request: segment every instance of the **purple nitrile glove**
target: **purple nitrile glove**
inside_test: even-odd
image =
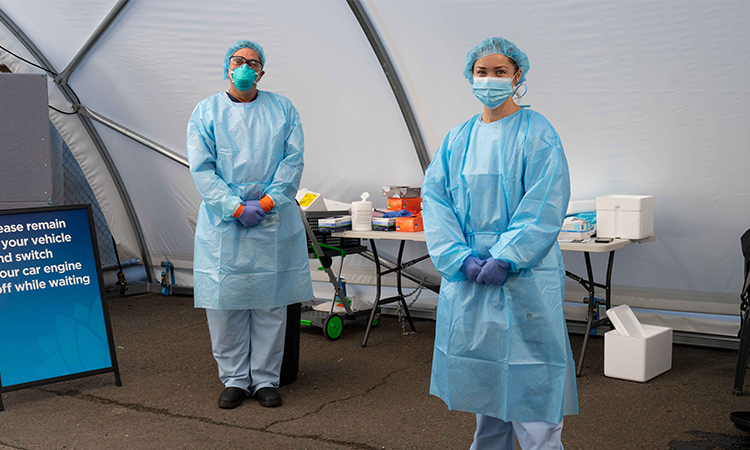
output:
[[[260,205],[258,200],[254,200],[250,201],[246,201],[244,204],[245,209],[243,213],[237,218],[244,226],[249,228],[256,226],[264,220],[265,216],[265,212]]]
[[[461,270],[468,279],[473,282],[476,282],[479,274],[486,262],[485,261],[473,256],[468,256],[464,261],[462,265]]]
[[[397,211],[390,211],[386,212],[383,216],[385,218],[408,217],[410,217],[413,215],[410,211],[404,210],[401,210]]]
[[[476,280],[477,283],[484,285],[503,285],[507,277],[510,264],[504,261],[498,260],[491,257],[486,260],[484,265],[481,270],[481,271]]]

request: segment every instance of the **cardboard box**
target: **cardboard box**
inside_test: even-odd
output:
[[[397,198],[389,197],[387,201],[387,211],[397,211],[406,210],[416,214],[422,212],[422,201],[421,197],[415,198]]]
[[[396,218],[396,231],[409,232],[416,232],[424,230],[423,226],[422,217],[421,215],[417,215],[410,217],[400,217]]]
[[[322,218],[318,220],[318,231],[321,233],[331,233],[350,230],[352,229],[352,218],[349,214],[345,216],[339,216],[326,218]]]
[[[655,200],[654,196],[630,195],[609,195],[596,198],[597,222],[597,237],[635,239],[642,239],[654,234],[654,210]]]
[[[640,382],[645,382],[671,369],[672,361],[672,328],[647,325],[642,325],[646,335],[645,338],[633,337],[620,335],[615,329],[604,334],[604,374],[608,377]]]
[[[372,219],[372,231],[396,231],[396,218],[374,217]]]
[[[421,187],[397,186],[383,186],[383,191],[382,189],[383,196],[395,198],[417,198],[421,197]]]

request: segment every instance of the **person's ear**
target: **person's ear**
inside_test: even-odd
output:
[[[265,73],[265,72],[266,71],[262,70],[257,73],[256,82],[256,84],[260,81]]]

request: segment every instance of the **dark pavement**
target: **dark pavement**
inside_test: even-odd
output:
[[[262,408],[252,398],[235,410],[220,410],[215,403],[222,389],[211,353],[205,311],[192,309],[192,298],[146,295],[128,298],[112,297],[109,303],[123,386],[116,388],[112,373],[3,394],[6,411],[0,414],[0,450],[15,449],[279,449],[464,449],[471,444],[475,418],[469,413],[449,411],[442,401],[428,394],[435,324],[431,321],[417,321],[418,335],[404,336],[396,317],[384,316],[379,327],[374,329],[367,348],[360,348],[365,323],[347,325],[340,340],[329,342],[317,328],[305,327],[301,330],[300,371],[298,381],[281,389],[285,405],[272,409]],[[750,449],[750,435],[734,428],[728,417],[732,410],[750,410],[750,395],[738,398],[731,395],[736,352],[674,345],[672,370],[644,384],[603,377],[603,338],[591,339],[582,378],[578,379],[580,415],[566,418],[563,434],[564,449]],[[578,356],[583,336],[571,335],[574,356]],[[750,393],[750,373],[744,390]]]

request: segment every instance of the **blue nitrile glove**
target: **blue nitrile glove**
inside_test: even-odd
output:
[[[244,204],[245,209],[243,213],[237,218],[244,226],[249,228],[256,226],[264,220],[265,216],[265,212],[260,205],[258,200],[254,200],[250,201],[246,201]]]
[[[498,260],[491,257],[484,261],[485,263],[481,270],[481,271],[476,280],[477,283],[484,285],[503,285],[507,277],[510,264],[504,261]]]
[[[385,218],[408,217],[409,217],[413,216],[411,212],[406,210],[402,210],[398,211],[390,211],[386,212],[383,216]]]
[[[477,278],[486,262],[485,261],[473,256],[468,256],[464,261],[462,265],[461,270],[468,279],[473,282],[477,282]]]

